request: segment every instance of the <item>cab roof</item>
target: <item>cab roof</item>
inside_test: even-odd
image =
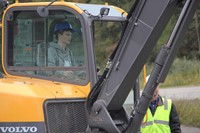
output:
[[[114,6],[108,5],[104,5],[90,4],[86,4],[76,3],[75,5],[85,12],[87,12],[94,16],[95,16],[99,15],[101,8],[109,8],[110,10],[108,16],[115,17],[125,17],[127,14],[125,11],[120,8]]]

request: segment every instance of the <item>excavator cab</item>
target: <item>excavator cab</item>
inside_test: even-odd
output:
[[[3,22],[4,28],[3,34],[4,32],[4,64],[6,72],[11,75],[16,75],[40,78],[44,79],[53,80],[78,84],[83,84],[87,83],[89,79],[96,79],[94,77],[91,78],[89,74],[93,76],[95,63],[90,61],[94,60],[94,56],[92,52],[94,44],[93,45],[94,40],[92,39],[94,36],[94,24],[93,22],[95,19],[99,21],[102,19],[104,21],[124,21],[125,17],[122,12],[117,14],[118,10],[117,10],[112,7],[110,14],[113,15],[119,15],[117,16],[111,17],[100,15],[100,9],[104,7],[95,5],[91,6],[84,4],[72,3],[68,4],[73,7],[68,7],[68,5],[64,5],[65,3],[56,2],[50,6],[43,4],[28,4],[28,6],[21,6],[19,3],[15,4],[20,6],[16,6],[12,5],[6,11]],[[52,43],[56,43],[57,40],[55,39],[54,28],[56,24],[56,23],[63,21],[66,21],[70,23],[74,29],[72,41],[70,43],[67,47],[72,51],[74,60],[75,60],[74,65],[65,67],[63,66],[48,66],[48,49]],[[56,71],[60,72],[65,71],[72,71],[75,73],[74,77],[69,78],[67,77],[59,77],[48,74]],[[49,12],[45,17],[40,14],[40,7],[41,7]],[[94,64],[94,65],[90,66],[93,68],[88,68],[89,64]],[[91,14],[90,10],[93,10],[94,15]],[[92,72],[88,70],[93,70]],[[95,13],[93,9],[95,9]]]
[[[5,31],[5,36],[10,37],[5,39],[6,43],[5,52],[5,61],[6,59],[5,65],[8,72],[14,75],[25,75],[29,77],[38,77],[46,79],[49,78],[53,80],[56,78],[52,75],[49,75],[50,71],[59,71],[61,72],[67,69],[76,73],[84,73],[76,76],[80,79],[75,83],[86,83],[87,78],[86,77],[86,56],[84,50],[84,44],[82,28],[80,20],[75,14],[69,11],[60,9],[49,10],[49,15],[44,18],[39,15],[36,11],[37,7],[31,7],[32,9],[24,7],[24,10],[14,9],[5,17],[9,19],[5,21],[6,28]],[[52,43],[56,44],[57,43],[55,38],[54,29],[56,23],[62,21],[66,21],[72,24],[72,26],[77,30],[73,34],[73,38],[69,46],[71,50],[76,61],[76,65],[70,66],[63,68],[61,68],[65,66],[48,66],[48,49]],[[73,82],[75,77],[70,78],[70,79],[66,77],[64,80],[69,82]],[[56,79],[63,80],[62,77],[57,76]]]

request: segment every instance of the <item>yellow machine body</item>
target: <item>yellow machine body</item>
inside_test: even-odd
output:
[[[98,7],[96,12],[99,13],[99,9],[105,7],[110,9],[111,16],[108,15],[104,21],[124,21],[127,14],[120,8],[108,5],[97,5],[65,2],[61,1],[52,3],[48,2],[35,2],[21,3],[17,2],[8,6],[4,11],[2,19],[2,74],[0,80],[0,132],[37,132],[39,133],[46,132],[50,133],[55,132],[59,133],[64,132],[81,132],[85,130],[87,126],[87,119],[84,105],[91,88],[97,80],[97,76],[95,60],[93,48],[93,33],[91,33],[91,22],[100,14],[93,14],[89,11]],[[67,79],[60,77],[49,76],[41,74],[41,72],[57,71],[56,67],[49,68],[47,63],[43,63],[47,60],[47,54],[43,54],[48,50],[48,43],[54,40],[48,40],[55,35],[52,34],[54,21],[63,18],[63,12],[66,13],[66,19],[72,22],[80,21],[73,26],[78,29],[77,34],[80,36],[74,39],[76,44],[74,49],[81,47],[83,49],[75,50],[76,57],[81,58],[78,60],[79,64],[76,68],[72,67],[67,68],[57,67],[61,72],[69,69],[78,73],[84,73],[78,80],[74,79]],[[38,7],[43,7],[47,8],[50,15],[46,17],[42,17],[37,13]],[[45,49],[42,56],[38,55],[41,49]],[[78,122],[82,123],[78,128],[76,124],[73,124]],[[79,115],[73,116],[77,110]],[[85,54],[80,55],[80,51]],[[60,14],[61,18],[57,18]],[[103,17],[98,19],[103,19]],[[43,62],[41,63],[41,58]]]

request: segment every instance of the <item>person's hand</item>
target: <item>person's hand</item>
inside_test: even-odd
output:
[[[64,77],[62,78],[67,78],[69,80],[74,80],[72,81],[77,82],[82,83],[82,82],[86,80],[84,79],[86,78],[82,79],[77,75],[76,74],[78,73],[71,71],[64,71],[63,75]]]
[[[72,77],[73,75],[73,71],[65,71],[63,75],[67,77]]]

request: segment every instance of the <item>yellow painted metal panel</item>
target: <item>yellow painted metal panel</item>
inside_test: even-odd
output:
[[[13,93],[14,94],[6,93],[2,93],[0,92],[1,93],[0,100],[1,101],[0,104],[1,108],[0,113],[0,121],[3,122],[31,122],[40,121],[44,121],[43,107],[43,103],[45,99],[46,98],[35,97],[37,96],[32,97],[28,96],[17,95]]]
[[[90,88],[90,83],[86,86],[79,86],[61,83],[58,83],[50,81],[45,81],[37,79],[23,78],[18,78],[10,77],[12,78],[7,77],[7,78],[0,79],[0,108],[1,106],[0,115],[0,121],[3,122],[27,122],[44,121],[44,117],[43,104],[45,100],[49,99],[53,99],[82,98],[86,98],[89,92]]]
[[[114,8],[118,11],[122,13],[122,15],[127,16],[129,14],[122,9],[118,7],[114,6],[112,7]]]
[[[49,2],[30,2],[26,3],[15,3],[9,6],[6,10],[8,10],[13,7],[22,7],[23,8],[25,6],[47,6],[51,3]],[[79,13],[82,14],[83,12],[80,8],[75,5],[76,3],[71,2],[67,2],[59,1],[60,2],[55,2],[51,5],[49,6],[66,6],[71,8],[75,10]]]

